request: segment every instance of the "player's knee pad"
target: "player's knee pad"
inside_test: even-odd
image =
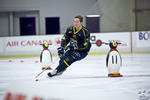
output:
[[[61,61],[60,60],[59,65],[56,69],[59,71],[57,72],[66,71],[64,70],[68,67],[75,61],[73,57],[72,56],[68,56],[70,57],[67,57]]]
[[[68,68],[75,60],[75,59],[71,54],[70,56],[65,58],[63,61],[63,62]]]

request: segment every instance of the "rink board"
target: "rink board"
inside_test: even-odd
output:
[[[42,48],[42,47],[40,44],[47,42],[50,44],[49,47],[49,48],[52,53],[53,54],[57,54],[57,49],[60,45],[61,41],[61,39],[63,35],[45,35],[41,36],[25,36],[7,37],[1,37],[0,40],[1,47],[0,48],[0,56],[7,56],[26,55],[40,55]],[[106,53],[110,50],[109,49],[108,45],[103,45],[103,44],[99,47],[95,44],[97,40],[101,40],[103,42],[110,42],[108,41],[113,40],[123,43],[118,46],[119,53],[120,52],[124,52],[128,53],[137,52],[150,52],[150,31],[145,31],[147,32],[142,31],[144,32],[121,32],[103,33],[91,33],[91,41],[92,45],[91,49],[89,53],[92,54]]]

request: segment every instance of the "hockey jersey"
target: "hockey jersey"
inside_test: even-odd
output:
[[[78,45],[78,49],[76,50],[83,52],[89,52],[89,51],[91,47],[90,38],[90,34],[87,29],[83,26],[81,26],[77,31],[74,26],[72,26],[68,28],[67,29],[61,41],[61,46],[65,48],[67,47],[68,43],[72,41],[72,40],[76,41],[77,45]]]

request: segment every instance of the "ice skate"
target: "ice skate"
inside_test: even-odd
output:
[[[65,71],[57,72],[57,69],[53,70],[53,71],[48,73],[47,75],[50,77],[62,75],[61,74]]]
[[[54,70],[53,71],[48,73],[47,75],[50,77],[56,76],[57,74],[57,70],[56,69]]]

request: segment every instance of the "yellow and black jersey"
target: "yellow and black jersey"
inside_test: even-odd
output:
[[[66,32],[63,37],[61,41],[61,46],[65,48],[67,47],[65,46],[69,45],[67,44],[73,40],[75,40],[77,43],[78,47],[78,51],[87,52],[89,51],[91,47],[90,38],[90,34],[87,29],[83,26],[81,26],[77,31],[74,26],[70,26],[72,27],[67,28]]]

